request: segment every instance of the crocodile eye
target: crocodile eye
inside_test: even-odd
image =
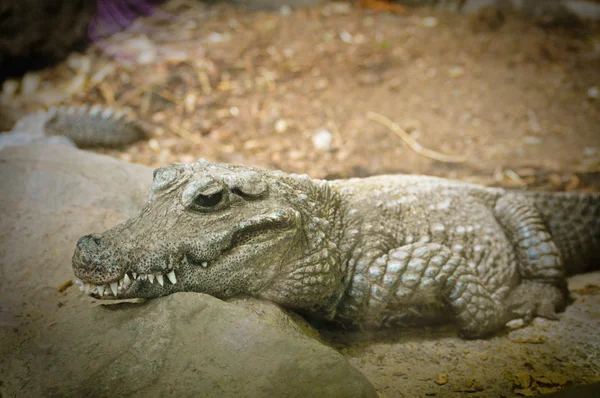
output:
[[[205,195],[200,193],[194,200],[194,205],[201,208],[210,208],[214,207],[218,205],[222,202],[223,198],[223,191],[220,191],[213,194]]]

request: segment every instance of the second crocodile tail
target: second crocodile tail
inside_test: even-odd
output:
[[[63,106],[50,109],[50,117],[45,126],[45,134],[49,136],[63,136],[69,138],[80,148],[100,146],[105,147],[119,147],[127,145],[139,140],[147,138],[147,133],[140,123],[127,117],[125,113],[97,105],[92,106],[84,105],[80,106]]]
[[[567,274],[574,274],[600,268],[600,193],[533,193],[527,193],[534,201],[537,208],[543,215],[554,241],[562,256]]]

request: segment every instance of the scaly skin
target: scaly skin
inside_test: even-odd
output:
[[[78,105],[53,107],[48,110],[27,115],[20,119],[11,131],[0,134],[0,149],[7,145],[22,145],[37,141],[50,141],[74,145],[80,148],[84,148],[100,146],[105,147],[119,147],[127,145],[147,137],[147,133],[140,123],[127,117],[125,113],[98,105],[91,106],[87,105],[77,106]]]
[[[315,317],[362,328],[453,321],[464,338],[479,338],[501,330],[508,320],[539,315],[552,317],[567,304],[565,277],[569,268],[582,272],[600,259],[600,194],[530,194],[513,192],[430,177],[403,175],[332,181],[313,180],[307,177],[201,160],[193,165],[176,164],[155,170],[154,185],[147,204],[137,216],[101,234],[87,235],[78,241],[72,264],[83,290],[98,298],[153,298],[180,291],[202,292],[221,298],[253,295]]]

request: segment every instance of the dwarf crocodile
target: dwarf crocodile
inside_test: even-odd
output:
[[[200,160],[194,164],[173,164],[155,170],[153,186],[147,202],[138,215],[103,233],[86,235],[77,242],[72,265],[82,291],[102,299],[153,298],[181,291],[201,292],[223,299],[238,296],[251,296],[269,300],[309,316],[350,327],[370,328],[451,321],[464,338],[480,338],[502,330],[507,321],[542,316],[552,318],[567,305],[566,275],[587,270],[600,263],[600,194],[523,192],[481,186],[427,176],[388,175],[359,179],[326,181],[282,172]]]

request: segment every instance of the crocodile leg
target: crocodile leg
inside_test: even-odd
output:
[[[562,311],[566,305],[568,293],[562,259],[542,216],[530,199],[521,195],[513,194],[505,194],[496,204],[494,211],[497,219],[503,227],[514,248],[517,255],[519,270],[522,280],[521,284],[512,290],[507,299],[506,304],[516,316],[529,320],[534,316],[541,316],[552,319],[556,319],[556,311]]]
[[[376,260],[366,272],[355,274],[349,294],[352,299],[347,309],[366,315],[358,322],[369,325],[400,323],[405,313],[418,312],[422,307],[437,306],[449,309],[451,319],[457,326],[461,335],[466,338],[478,338],[486,336],[501,329],[508,320],[501,300],[506,292],[504,288],[496,292],[490,292],[473,268],[469,267],[464,257],[441,244],[420,242],[393,249]],[[348,313],[342,315],[352,315]]]

